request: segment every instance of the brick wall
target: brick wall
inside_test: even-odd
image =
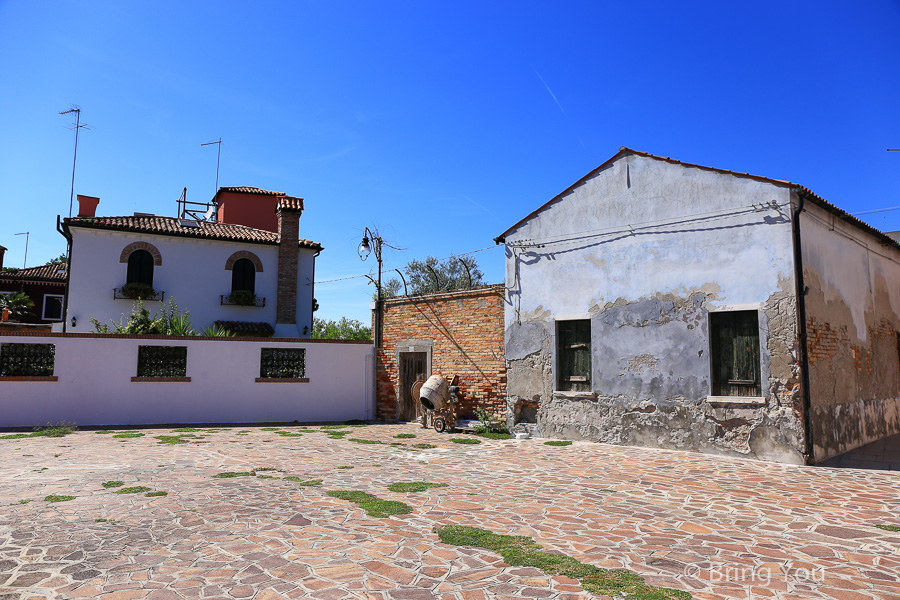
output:
[[[459,374],[460,398],[458,416],[470,419],[479,405],[483,405],[494,413],[497,420],[505,421],[506,405],[506,372],[504,356],[504,284],[499,284],[469,290],[421,296],[395,298],[384,301],[383,341],[381,350],[376,349],[377,363],[376,418],[387,421],[396,421],[398,406],[396,387],[399,383],[398,343],[411,340],[429,340],[432,345],[431,374],[449,379]]]
[[[278,275],[276,305],[276,323],[285,324],[295,324],[297,307],[297,286],[299,247],[298,248],[300,210],[279,207],[277,214],[280,239],[278,259]]]

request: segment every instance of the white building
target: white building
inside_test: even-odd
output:
[[[686,163],[625,148],[502,234],[496,241],[506,244],[506,352],[510,420],[547,436],[698,451],[795,463],[818,462],[900,431],[900,247],[896,241],[795,183]]]
[[[95,216],[98,198],[79,195],[79,216],[64,219],[60,229],[71,245],[70,271],[64,330],[75,334],[92,331],[91,316],[103,323],[124,321],[131,312],[135,295],[143,296],[145,305],[153,315],[160,303],[173,298],[181,310],[188,310],[197,331],[218,322],[241,334],[287,338],[308,338],[313,324],[315,259],[323,248],[319,243],[299,238],[299,220],[304,207],[302,198],[256,188],[220,188],[214,200],[218,207],[216,223],[136,213],[132,216]]]

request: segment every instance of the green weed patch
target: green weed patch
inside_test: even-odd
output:
[[[896,532],[900,531],[900,526],[892,525],[884,525],[880,524],[875,526],[875,527],[883,530],[892,532]]]
[[[149,492],[144,495],[147,497],[158,497],[167,496],[169,492],[163,491],[152,491],[154,492]]]
[[[359,491],[330,491],[326,494],[332,497],[357,503],[370,516],[378,518],[385,518],[393,515],[402,514],[411,514],[412,508],[404,502],[383,500],[374,495]]]
[[[434,528],[443,543],[461,546],[472,546],[496,552],[502,556],[505,562],[513,566],[528,566],[537,568],[551,575],[577,578],[585,590],[594,594],[612,596],[623,596],[628,600],[686,600],[692,598],[688,592],[647,585],[642,577],[623,569],[610,570],[582,563],[571,557],[545,551],[531,538],[524,536],[513,536],[496,534],[487,530],[466,526],[453,525]]]
[[[449,441],[457,444],[468,444],[466,445],[480,444],[481,440],[474,438],[450,438]]]
[[[415,434],[407,433],[403,433],[392,436],[397,439],[409,439],[414,438],[417,436]]]
[[[124,481],[112,480],[114,481],[109,481],[102,483],[102,487],[109,489],[109,488],[113,488],[120,487],[124,485]]]
[[[573,442],[568,440],[552,440],[544,442],[544,445],[553,446],[567,446],[572,445]]]
[[[349,441],[358,443],[363,444],[382,444],[382,442],[377,440],[362,439],[354,438],[347,438]]]
[[[135,486],[131,487],[127,487],[120,489],[115,492],[117,494],[133,494],[147,492],[151,491],[151,488],[144,486]]]
[[[298,483],[301,486],[307,487],[318,486],[322,485],[323,481],[322,479],[302,480],[301,478],[293,476],[287,476],[282,479]]]
[[[69,495],[49,495],[44,498],[44,501],[53,503],[69,501],[73,500],[77,497]]]
[[[254,472],[251,472],[224,472],[211,476],[214,478],[225,478],[246,477],[250,477],[254,476]]]
[[[440,483],[418,482],[397,482],[388,486],[388,489],[393,492],[402,493],[411,493],[420,492],[432,488],[439,488],[448,487],[448,484]]]

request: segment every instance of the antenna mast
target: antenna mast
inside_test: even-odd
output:
[[[73,160],[73,167],[70,194],[70,200],[68,217],[71,218],[72,214],[73,201],[74,197],[74,187],[75,173],[77,158],[77,147],[79,130],[82,128],[90,129],[90,126],[86,124],[80,124],[80,116],[81,108],[74,104],[72,108],[68,110],[59,112],[58,114],[63,115],[74,113],[76,114],[76,124],[70,129],[74,129],[75,133],[75,142]]]
[[[220,165],[221,147],[222,141],[221,136],[218,141],[213,141],[206,143],[201,144],[201,146],[216,145],[218,146],[217,157],[216,182],[215,187],[214,194],[218,192],[219,167]]]

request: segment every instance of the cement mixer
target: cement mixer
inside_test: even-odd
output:
[[[426,410],[433,412],[432,424],[435,431],[440,432],[454,428],[456,399],[459,389],[457,385],[458,376],[454,376],[452,382],[434,374],[422,385],[419,391],[419,401]]]

